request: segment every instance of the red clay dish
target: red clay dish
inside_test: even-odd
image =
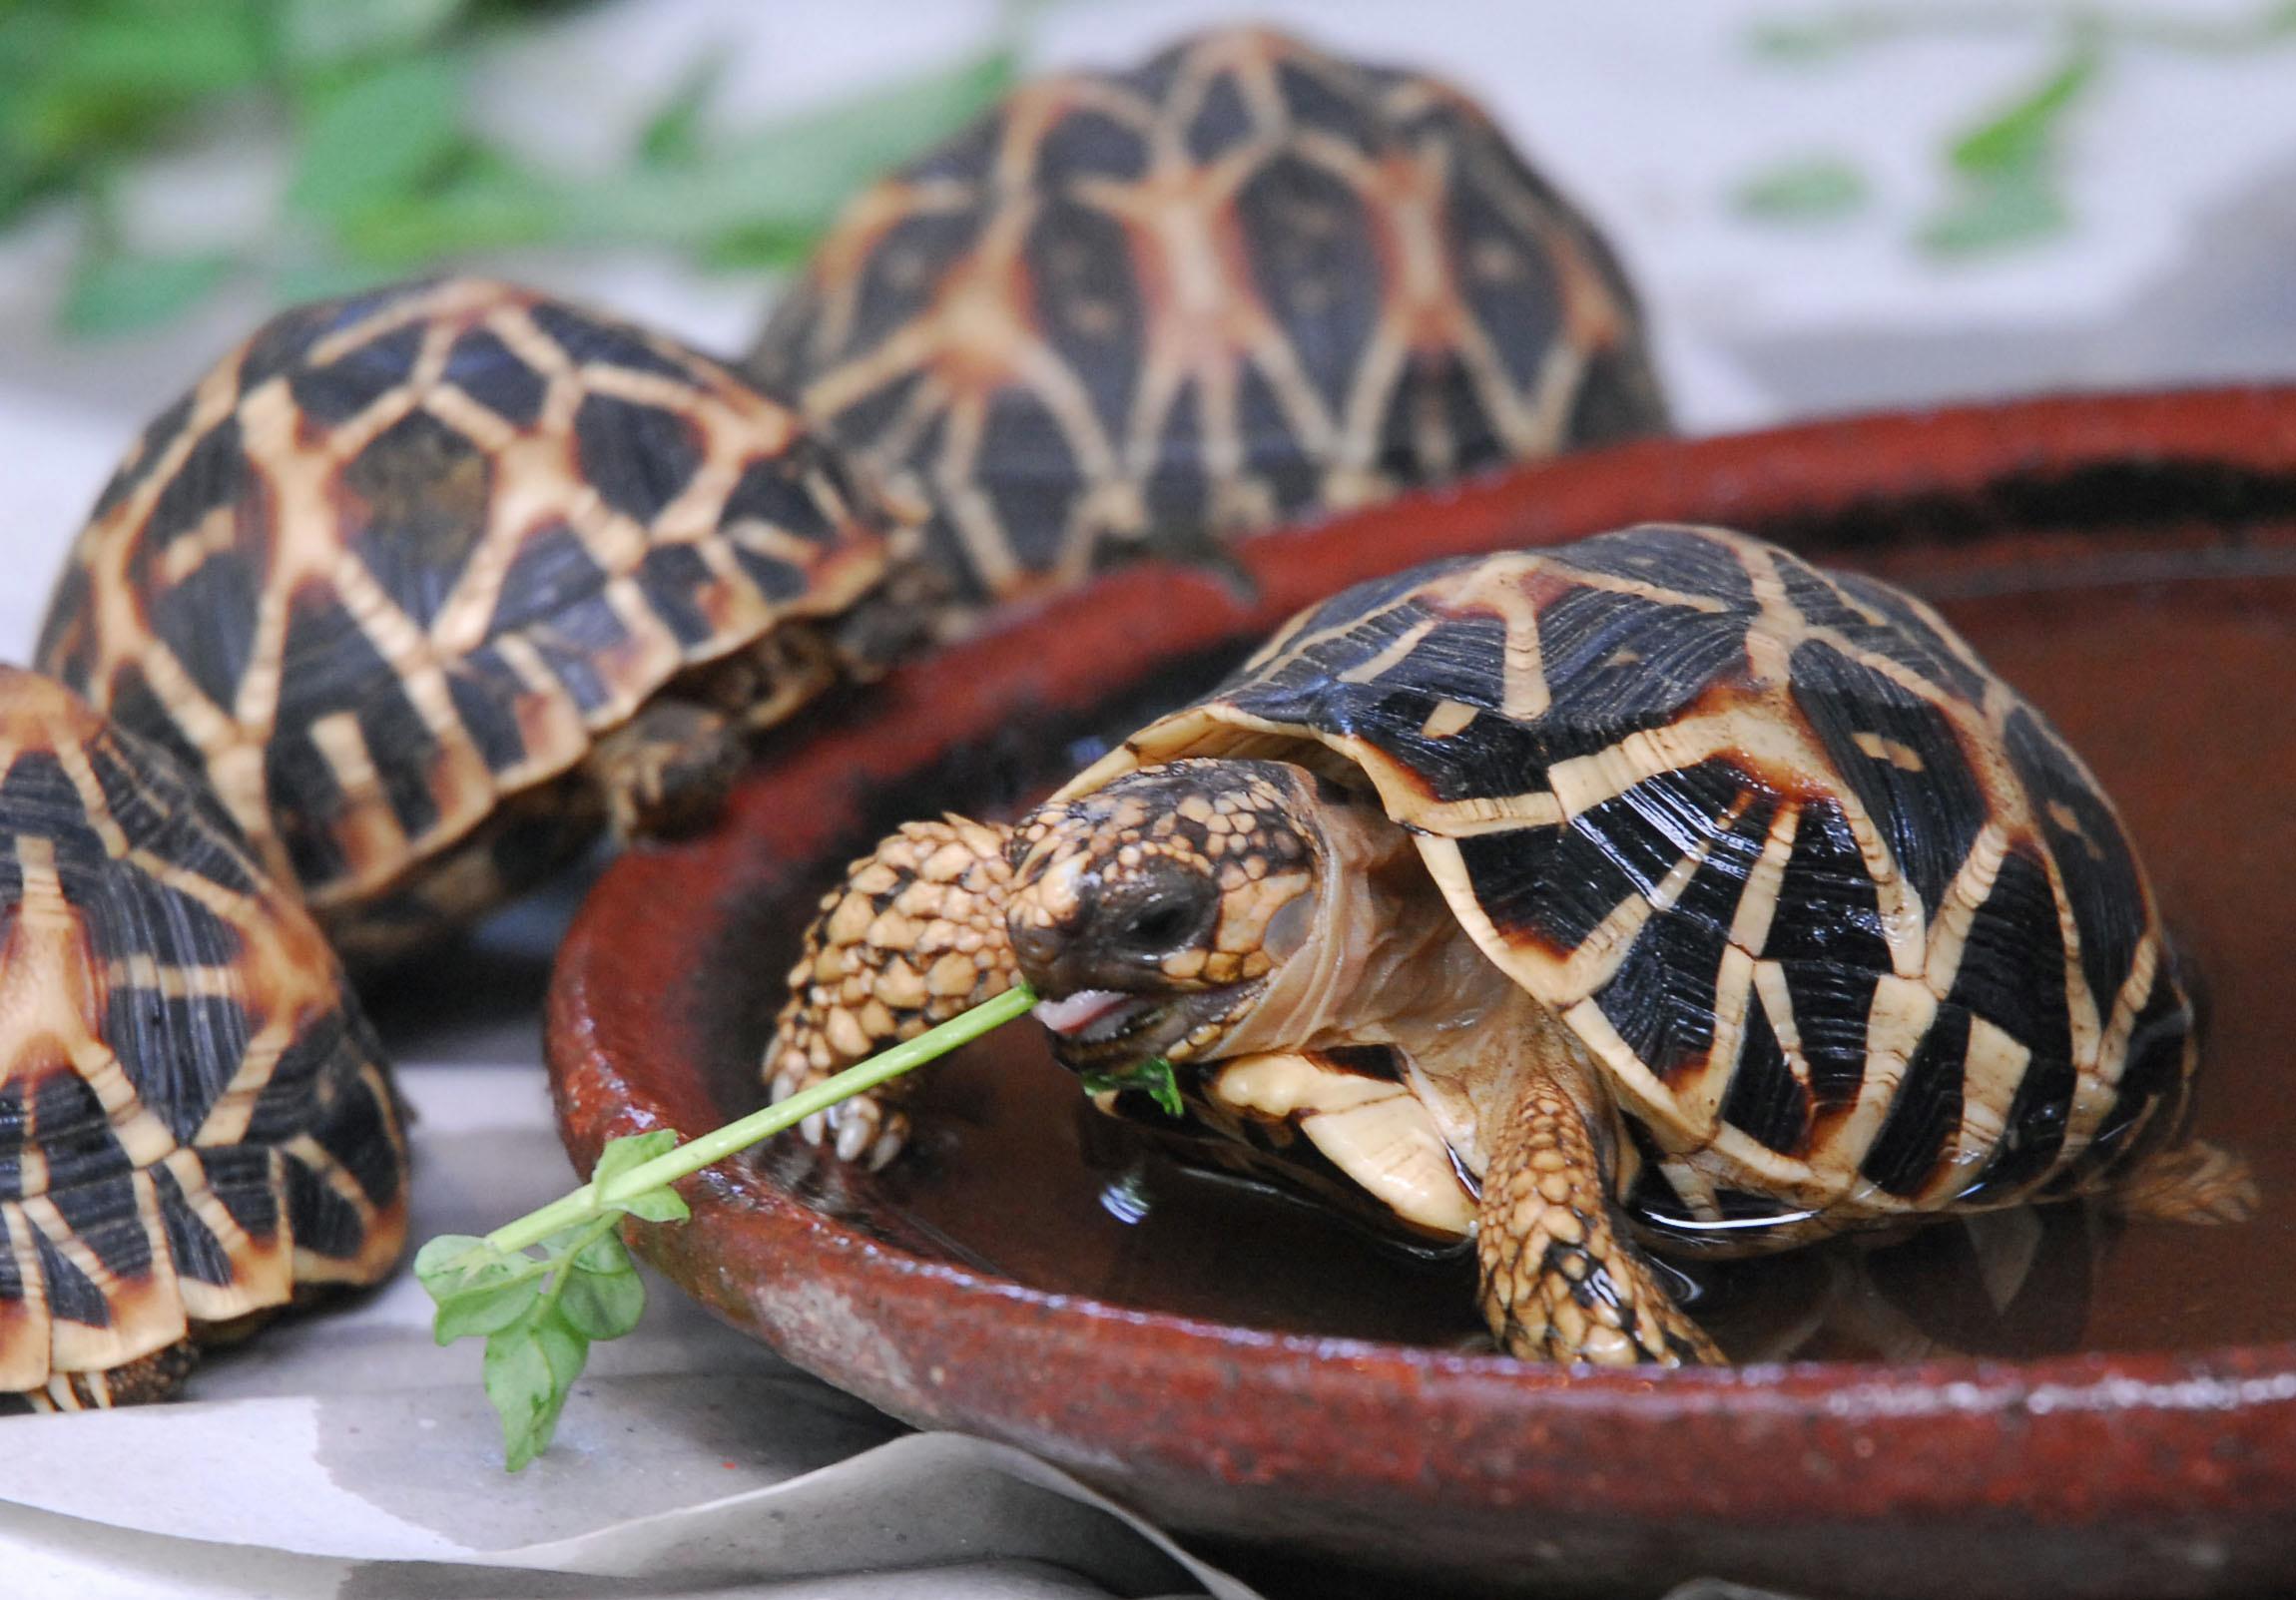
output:
[[[1135,567],[1065,604],[818,710],[779,740],[716,831],[621,858],[594,888],[562,949],[550,1002],[548,1051],[565,1145],[585,1171],[607,1138],[664,1126],[692,1136],[757,1102],[755,1068],[797,936],[836,869],[894,820],[950,807],[1006,814],[1071,771],[1087,748],[1206,683],[1294,608],[1364,577],[1437,555],[1550,542],[1651,518],[1723,522],[1924,592],[2064,729],[2120,802],[2212,1002],[2201,1131],[2249,1154],[2267,1191],[2264,1220],[2231,1230],[2060,1224],[2026,1275],[2049,1305],[2010,1329],[1947,1315],[1949,1266],[1849,1290],[1850,1302],[1927,1331],[1903,1349],[1988,1351],[1901,1361],[1807,1359],[1661,1374],[1555,1370],[1458,1347],[1473,1319],[1458,1262],[1396,1262],[1317,1216],[1179,1173],[1147,1137],[1090,1118],[1024,1026],[931,1072],[914,1158],[873,1179],[828,1167],[792,1138],[686,1183],[690,1224],[632,1229],[637,1249],[705,1306],[836,1383],[918,1425],[959,1428],[1028,1447],[1279,1587],[1306,1593],[1643,1593],[1706,1574],[1836,1596],[2154,1596],[2273,1592],[2296,1575],[2296,1176],[2277,1079],[2296,1011],[2282,962],[2296,935],[2296,389],[2039,401],[1825,423],[1719,440],[1632,444],[1252,542],[1229,577]]]

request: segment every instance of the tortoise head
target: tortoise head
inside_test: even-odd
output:
[[[1223,1037],[1253,1009],[1275,971],[1307,942],[1315,919],[1323,841],[1316,779],[1296,766],[1258,761],[1184,760],[1130,774],[1089,795],[1041,806],[1016,827],[1009,853],[1015,876],[1006,922],[1023,976],[1047,1001],[1037,1013],[1057,1037],[1056,1054],[1077,1070],[1119,1067],[1160,1055],[1175,1062],[1215,1057]]]

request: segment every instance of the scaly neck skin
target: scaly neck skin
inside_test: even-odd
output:
[[[1272,974],[1263,1000],[1218,1044],[1219,1057],[1384,1043],[1403,1052],[1445,1138],[1470,1171],[1480,1176],[1486,1162],[1479,1129],[1493,1126],[1526,1072],[1548,1062],[1574,1064],[1579,1056],[1550,1014],[1476,949],[1428,874],[1410,835],[1370,804],[1326,804],[1320,817],[1323,847],[1313,931],[1298,952]]]

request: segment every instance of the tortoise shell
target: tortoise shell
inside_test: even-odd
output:
[[[0,666],[0,1391],[59,1407],[152,1396],[180,1377],[185,1338],[286,1304],[300,1286],[375,1283],[398,1258],[405,1228],[403,1142],[381,1054],[312,918],[267,878],[226,812],[161,750],[115,727],[50,680]]]
[[[2002,1205],[2097,1185],[2177,1128],[2195,1055],[2193,1013],[2142,869],[2107,797],[2049,724],[1925,605],[1882,581],[1815,568],[1783,550],[1721,529],[1646,525],[1542,551],[1448,560],[1359,586],[1297,617],[1211,696],[1151,725],[1068,787],[1083,794],[1134,768],[1190,756],[1281,756],[1370,783],[1480,949],[1571,1028],[1613,1085],[1631,1144],[1621,1164],[1629,1210],[1665,1243],[1720,1252],[1774,1247],[1847,1226],[1937,1209]]]
[[[905,499],[927,509],[930,548],[976,603],[1067,582],[1141,549],[1213,556],[1226,538],[1512,460],[1666,428],[1631,289],[1601,239],[1466,97],[1435,81],[1340,60],[1270,31],[1205,34],[1127,73],[1061,75],[1026,84],[979,124],[858,197],[772,319],[748,367],[770,391],[799,397],[808,414]]]
[[[306,306],[282,314],[221,361],[151,426],[100,497],[49,609],[36,661],[132,731],[155,740],[205,775],[274,874],[294,879],[329,924],[470,836],[501,800],[548,786],[672,679],[745,650],[796,619],[829,617],[854,605],[886,567],[886,528],[797,417],[725,368],[669,340],[503,283],[451,278]],[[506,876],[530,876],[540,862],[506,863]]]

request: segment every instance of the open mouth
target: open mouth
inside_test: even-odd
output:
[[[1258,984],[1237,984],[1202,990],[1144,995],[1108,990],[1085,990],[1037,1004],[1031,1014],[1056,1036],[1055,1053],[1064,1065],[1080,1070],[1134,1062],[1154,1055],[1182,1061],[1192,1055],[1185,1042],[1200,1028],[1228,1020],[1242,1008]]]

